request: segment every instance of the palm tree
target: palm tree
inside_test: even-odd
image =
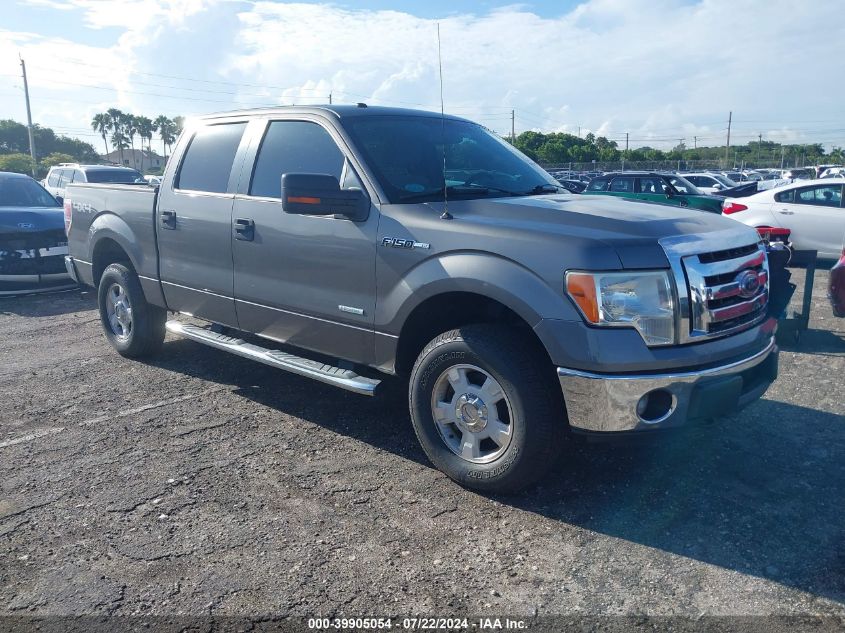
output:
[[[153,121],[147,117],[143,116],[138,116],[136,119],[136,124],[138,133],[142,140],[141,145],[142,147],[141,168],[143,172],[143,157],[144,159],[143,141],[147,140],[147,148],[151,155],[152,152],[150,143],[151,143],[152,136],[154,129]]]
[[[105,148],[105,155],[107,156],[109,152],[108,151],[107,135],[110,125],[110,119],[108,113],[98,113],[92,118],[91,125],[95,131],[100,133],[103,139]]]
[[[167,160],[167,145],[171,143],[173,123],[169,118],[164,115],[159,115],[154,121],[154,130],[158,131],[163,145],[164,160]]]
[[[112,136],[113,140],[116,135],[120,135],[124,141],[123,147],[119,147],[113,144],[119,151],[120,160],[120,164],[123,165],[123,149],[125,146],[125,138],[121,131],[124,116],[124,114],[121,110],[114,108],[110,108],[107,112],[112,128]]]
[[[113,147],[119,150],[121,158],[121,165],[123,165],[122,152],[124,148],[128,146],[127,138],[123,131],[119,129],[112,134],[111,140]]]
[[[137,117],[128,113],[124,117],[123,126],[124,132],[129,139],[132,151],[132,167],[135,167],[135,158],[134,137],[138,132],[137,121]]]

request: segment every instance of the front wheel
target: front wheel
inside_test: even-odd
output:
[[[137,276],[134,271],[122,264],[115,263],[108,266],[101,276],[98,291],[98,301],[101,320],[106,337],[115,349],[123,356],[135,358],[151,355],[160,349],[164,340],[165,332],[166,310],[147,303]]]
[[[413,426],[424,451],[437,468],[462,485],[489,492],[516,492],[536,482],[546,471],[558,446],[559,430],[565,423],[562,399],[549,362],[533,343],[512,328],[494,325],[473,325],[441,334],[427,345],[418,357],[411,374],[409,399]]]

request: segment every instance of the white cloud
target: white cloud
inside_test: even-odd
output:
[[[503,132],[510,131],[510,109],[516,110],[516,128],[604,134],[622,143],[627,130],[633,145],[672,146],[682,137],[688,145],[721,143],[729,109],[734,111],[733,137],[743,144],[762,132],[765,138],[845,143],[840,104],[845,93],[839,78],[845,45],[841,23],[841,4],[833,0],[814,3],[812,11],[801,10],[792,0],[642,0],[588,0],[558,18],[540,18],[526,6],[512,5],[481,14],[451,14],[441,20],[445,108]],[[54,19],[77,15],[83,28],[68,29],[67,39],[43,38],[33,34],[0,32],[0,72],[14,74],[20,49],[34,68],[63,57],[97,60],[87,67],[71,68],[61,64],[62,75],[32,71],[33,85],[49,97],[96,101],[92,105],[69,103],[64,109],[40,105],[35,108],[44,123],[83,127],[102,102],[140,111],[190,114],[258,104],[325,102],[331,92],[335,102],[368,102],[439,110],[436,21],[401,12],[343,8],[337,5],[209,0],[34,0],[30,3],[61,9]],[[85,29],[117,33],[107,47],[87,46]],[[65,88],[55,80],[62,79],[112,88],[118,92]],[[165,74],[227,83],[216,84],[170,79]]]

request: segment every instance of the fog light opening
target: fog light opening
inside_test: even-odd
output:
[[[675,398],[670,392],[664,389],[657,389],[649,392],[642,396],[637,404],[636,411],[639,418],[644,422],[650,424],[661,422],[670,416],[675,407]]]

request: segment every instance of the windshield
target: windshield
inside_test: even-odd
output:
[[[12,177],[0,179],[0,207],[55,207],[59,206],[58,202],[37,182],[29,178]]]
[[[85,174],[88,182],[93,183],[134,183],[139,180],[143,180],[142,174],[136,170],[128,169],[121,169],[105,170],[101,169],[99,170],[86,170]]]
[[[677,175],[674,175],[669,177],[671,183],[679,193],[689,195],[705,195],[689,181],[681,176]]]
[[[367,116],[346,120],[346,127],[371,168],[391,203],[441,201],[444,197],[444,186],[449,188],[447,196],[461,199],[554,192],[562,188],[551,176],[517,150],[479,125],[465,121],[415,116]],[[444,139],[445,143],[445,170],[444,165]]]
[[[711,174],[712,177],[727,187],[731,188],[737,186],[738,184],[729,178],[725,176],[718,174]]]

